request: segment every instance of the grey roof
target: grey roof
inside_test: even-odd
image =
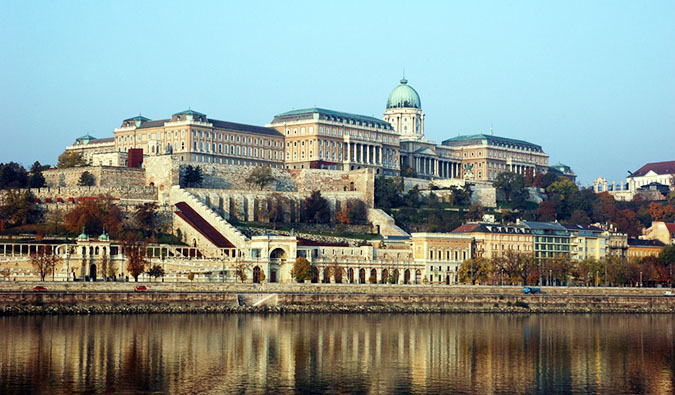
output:
[[[628,238],[628,244],[629,246],[644,247],[655,247],[657,248],[662,247],[666,244],[658,240],[646,240],[640,239]]]
[[[259,134],[280,137],[283,135],[275,129],[252,125],[243,124],[212,119],[207,119],[215,128]],[[138,129],[152,128],[159,127],[163,127],[165,122],[170,122],[170,119],[164,119],[162,120],[158,120],[145,122],[138,127]]]
[[[443,141],[441,145],[452,146],[462,146],[479,144],[496,145],[501,145],[522,146],[538,152],[543,152],[542,147],[539,145],[531,143],[526,141],[484,134],[476,134],[472,135],[464,135],[451,138]]]
[[[597,232],[601,233],[603,230],[597,227],[588,225],[572,224],[562,224],[562,226],[563,226],[570,231],[575,231],[577,232],[582,231],[593,232]]]
[[[551,222],[545,222],[527,221],[523,221],[522,224],[534,230],[547,230],[566,231],[567,229],[559,223]]]
[[[387,122],[377,118],[363,115],[342,112],[315,107],[305,109],[293,110],[276,115],[271,123],[280,123],[290,121],[309,119],[313,119],[326,120],[338,122],[358,122],[390,130],[394,128]],[[318,118],[314,118],[314,114],[318,114]]]

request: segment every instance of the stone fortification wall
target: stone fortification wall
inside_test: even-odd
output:
[[[157,188],[146,186],[110,187],[93,186],[91,187],[56,187],[34,188],[28,190],[39,200],[40,205],[63,205],[64,207],[76,203],[79,198],[86,197],[109,196],[114,199],[118,199],[123,203],[132,204],[136,204],[148,201],[156,201],[157,197]],[[3,203],[7,192],[0,189],[0,203]]]
[[[195,188],[190,188],[189,192],[225,219],[252,222],[269,222],[268,214],[275,202],[280,202],[283,212],[284,222],[300,222],[304,199],[310,194],[297,192],[247,191]],[[362,194],[356,191],[348,192],[322,192],[322,196],[328,201],[333,219],[335,218],[335,212],[346,206],[348,200],[353,199],[361,200]]]
[[[493,187],[491,183],[487,182],[475,182],[471,187],[471,203],[477,202],[485,207],[496,207],[496,188]]]
[[[181,161],[175,157],[166,155],[164,156],[148,157],[144,159],[144,167],[146,171],[146,185],[153,185],[158,188],[161,200],[168,196],[168,190],[175,185],[179,185],[180,175],[188,165],[201,167],[203,176],[202,189],[212,189],[245,192],[249,194],[264,192],[296,192],[302,195],[308,194],[315,190],[320,190],[324,196],[332,196],[338,199],[342,197],[351,198],[355,192],[371,208],[374,203],[374,172],[370,169],[365,169],[347,172],[330,170],[310,169],[291,170],[276,168],[271,168],[272,175],[277,179],[262,190],[245,182],[246,178],[255,167],[225,164]],[[350,194],[339,195],[346,192]]]
[[[145,171],[141,169],[123,167],[105,166],[86,166],[61,169],[52,169],[44,171],[43,174],[47,187],[76,187],[82,173],[87,171],[94,176],[95,186],[108,187],[117,187],[142,186],[146,185],[145,178]]]

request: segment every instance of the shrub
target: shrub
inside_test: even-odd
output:
[[[516,307],[520,307],[522,308],[529,309],[530,307],[528,303],[518,300],[520,301],[516,301],[515,304]]]

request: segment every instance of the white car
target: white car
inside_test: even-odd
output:
[[[675,293],[672,291],[664,291],[664,296],[675,296]]]

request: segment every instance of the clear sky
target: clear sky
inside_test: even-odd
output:
[[[89,133],[97,137],[110,137],[124,118],[140,114],[158,120],[189,107],[217,119],[260,125],[270,122],[274,115],[288,110],[314,106],[381,117],[389,94],[406,70],[406,77],[421,97],[427,137],[438,142],[459,134],[488,133],[492,124],[495,135],[523,139],[542,145],[553,165],[559,161],[571,166],[586,184],[599,175],[617,181],[649,161],[675,160],[675,1],[532,1],[456,2],[292,1],[182,2],[0,1],[0,129],[2,136],[0,162],[17,161],[28,167],[34,160],[54,164],[58,155],[77,137]]]

